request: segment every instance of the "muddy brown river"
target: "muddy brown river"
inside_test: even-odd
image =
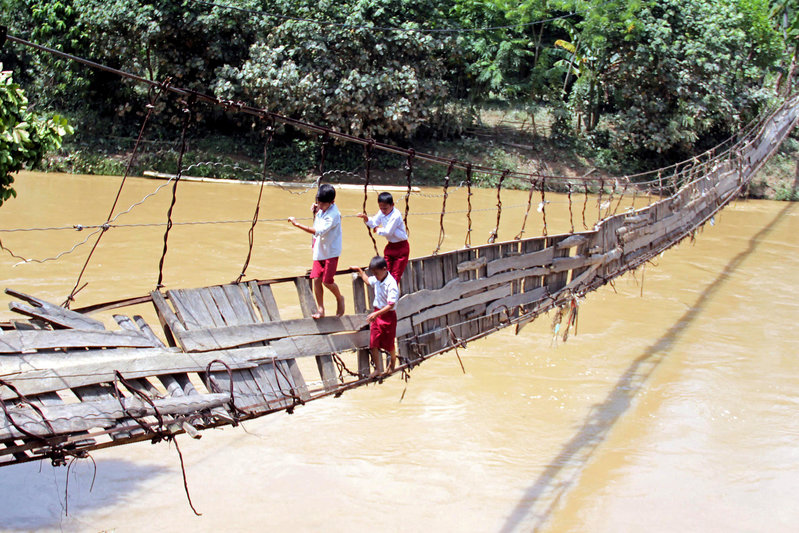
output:
[[[69,472],[68,515],[65,500],[67,469],[36,463],[0,468],[0,530],[127,531],[367,531],[552,532],[797,531],[799,523],[799,355],[799,204],[742,200],[725,209],[696,238],[666,252],[653,263],[588,296],[580,305],[578,332],[566,342],[554,340],[548,315],[515,334],[509,329],[470,344],[462,353],[464,375],[453,352],[441,355],[414,369],[407,384],[398,378],[299,407],[293,415],[277,413],[235,427],[205,431],[199,441],[179,436],[193,503],[203,516],[195,517],[187,505],[177,452],[168,443],[143,443],[95,451],[91,460],[76,461]],[[166,288],[193,287],[232,281],[242,269],[258,187],[249,184],[180,182],[164,271]],[[86,239],[93,230],[72,228],[103,223],[119,186],[119,178],[25,173],[16,179],[17,198],[0,207],[0,240],[19,257],[38,260],[54,257]],[[148,293],[156,284],[171,184],[115,220],[92,258],[73,307]],[[248,278],[268,278],[302,273],[311,265],[310,239],[284,221],[288,216],[307,217],[313,193],[269,187],[265,191]],[[0,259],[3,285],[61,304],[72,288],[94,238],[53,262],[24,262],[3,251]],[[410,197],[411,254],[430,255],[440,237],[441,190],[426,188]],[[339,191],[337,203],[344,216],[344,250],[340,265],[366,264],[374,251],[359,219],[363,191]],[[465,189],[451,189],[444,224],[443,251],[463,246],[467,225]],[[575,200],[570,218],[566,196],[551,194],[545,210],[549,234],[582,228],[582,198]],[[483,244],[496,223],[496,191],[478,190],[474,196],[472,243]],[[499,239],[511,239],[520,231],[528,193],[503,190]],[[117,213],[142,200],[166,182],[136,178],[126,184]],[[535,196],[524,235],[540,235],[544,224]],[[585,209],[589,227],[598,216],[594,197]],[[13,318],[3,294],[0,321]],[[375,195],[369,195],[369,212],[376,211]],[[404,211],[402,193],[396,193],[397,205]]]

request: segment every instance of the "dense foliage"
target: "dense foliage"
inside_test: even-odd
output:
[[[25,166],[31,166],[38,163],[46,151],[60,146],[62,137],[73,131],[64,118],[57,115],[47,118],[28,112],[28,101],[22,89],[14,82],[10,71],[3,71],[0,63],[0,205],[9,198],[16,195],[12,186],[14,179],[11,173],[19,171]]]
[[[669,162],[725,138],[758,113],[776,92],[789,93],[796,84],[797,0],[246,0],[213,3],[190,0],[1,0],[0,20],[11,34],[153,79],[240,101],[353,134],[410,143],[422,137],[455,135],[466,123],[472,105],[496,98],[531,108],[545,106],[555,111],[555,134],[605,154],[608,161],[653,165]],[[148,90],[129,81],[8,43],[0,54],[37,106],[71,115],[85,137],[134,133],[146,108]],[[218,110],[205,113],[198,129],[243,131],[247,121]],[[175,106],[174,99],[165,99],[161,106]]]

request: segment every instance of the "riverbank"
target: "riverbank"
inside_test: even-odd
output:
[[[482,109],[475,126],[466,130],[460,137],[446,140],[430,140],[413,148],[420,152],[515,172],[536,173],[577,178],[589,174],[598,179],[609,178],[631,173],[608,161],[607,153],[597,152],[576,139],[560,139],[552,134],[553,117],[544,109],[533,113],[512,109]],[[216,135],[190,139],[183,160],[183,173],[200,178],[252,181],[260,181],[265,167],[268,180],[285,183],[308,184],[318,179],[322,151],[321,143],[305,139],[282,139],[269,146],[265,161],[263,145],[253,139]],[[144,176],[148,172],[176,174],[179,155],[177,140],[143,140],[137,147],[133,138],[112,137],[90,143],[67,142],[62,150],[47,157],[42,166],[45,171],[100,175],[124,175],[135,149],[136,157],[130,169],[130,175]],[[794,133],[757,175],[748,190],[749,198],[789,201],[799,201],[799,134]],[[364,179],[363,149],[359,146],[338,146],[327,144],[324,166],[325,180],[335,183],[356,183]],[[404,157],[374,152],[369,180],[376,185],[403,186],[407,184]],[[414,185],[436,186],[444,183],[447,169],[443,166],[423,164],[417,161],[414,167]],[[499,176],[474,174],[475,187],[496,187]],[[509,189],[529,189],[530,183],[523,180],[508,179],[502,185]],[[461,171],[455,171],[450,180],[458,182],[465,179]]]

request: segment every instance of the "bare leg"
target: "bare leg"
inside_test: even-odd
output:
[[[345,302],[344,297],[341,293],[336,283],[324,283],[324,286],[335,296],[337,303],[336,316],[339,317],[343,316],[345,309]]]
[[[389,351],[390,359],[390,361],[386,373],[389,374],[393,372],[396,366],[397,357],[396,350],[397,349],[393,348]]]
[[[313,278],[313,290],[315,298],[317,305],[317,312],[314,314],[312,314],[312,318],[316,319],[321,318],[325,316],[324,302],[323,289],[323,284],[320,278]]]
[[[377,377],[378,375],[383,374],[383,364],[379,348],[370,348],[371,359],[375,369],[369,376],[371,378]]]

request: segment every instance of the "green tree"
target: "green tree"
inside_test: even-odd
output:
[[[324,1],[293,2],[292,14],[296,17],[330,21],[337,25],[321,25],[305,20],[273,19],[266,35],[250,47],[248,59],[242,65],[230,64],[218,69],[214,90],[219,97],[252,102],[273,111],[311,122],[325,124],[350,134],[367,136],[409,138],[418,133],[421,128],[444,128],[451,123],[444,109],[451,91],[445,59],[450,52],[451,38],[412,31],[380,31],[372,27],[396,27],[408,30],[434,26],[440,19],[439,2],[431,0],[357,0],[349,2]]]
[[[13,81],[11,71],[2,71],[2,64],[0,64],[0,205],[16,194],[12,186],[14,179],[11,173],[36,165],[40,162],[46,151],[58,148],[64,136],[73,132],[64,118],[57,115],[45,118],[28,111],[28,101],[22,89]]]
[[[605,130],[610,134],[610,147],[620,154],[648,159],[657,164],[686,157],[697,148],[726,136],[735,131],[756,112],[767,96],[763,89],[764,75],[780,55],[778,36],[768,23],[768,0],[661,0],[642,3],[615,1],[603,2],[596,0],[592,9],[581,24],[581,38],[603,64],[595,73],[602,94],[606,96]]]
[[[799,2],[795,0],[776,0],[772,2],[771,18],[783,40],[785,53],[776,85],[778,93],[786,95],[791,93],[796,76],[797,66],[797,56],[799,37]]]

